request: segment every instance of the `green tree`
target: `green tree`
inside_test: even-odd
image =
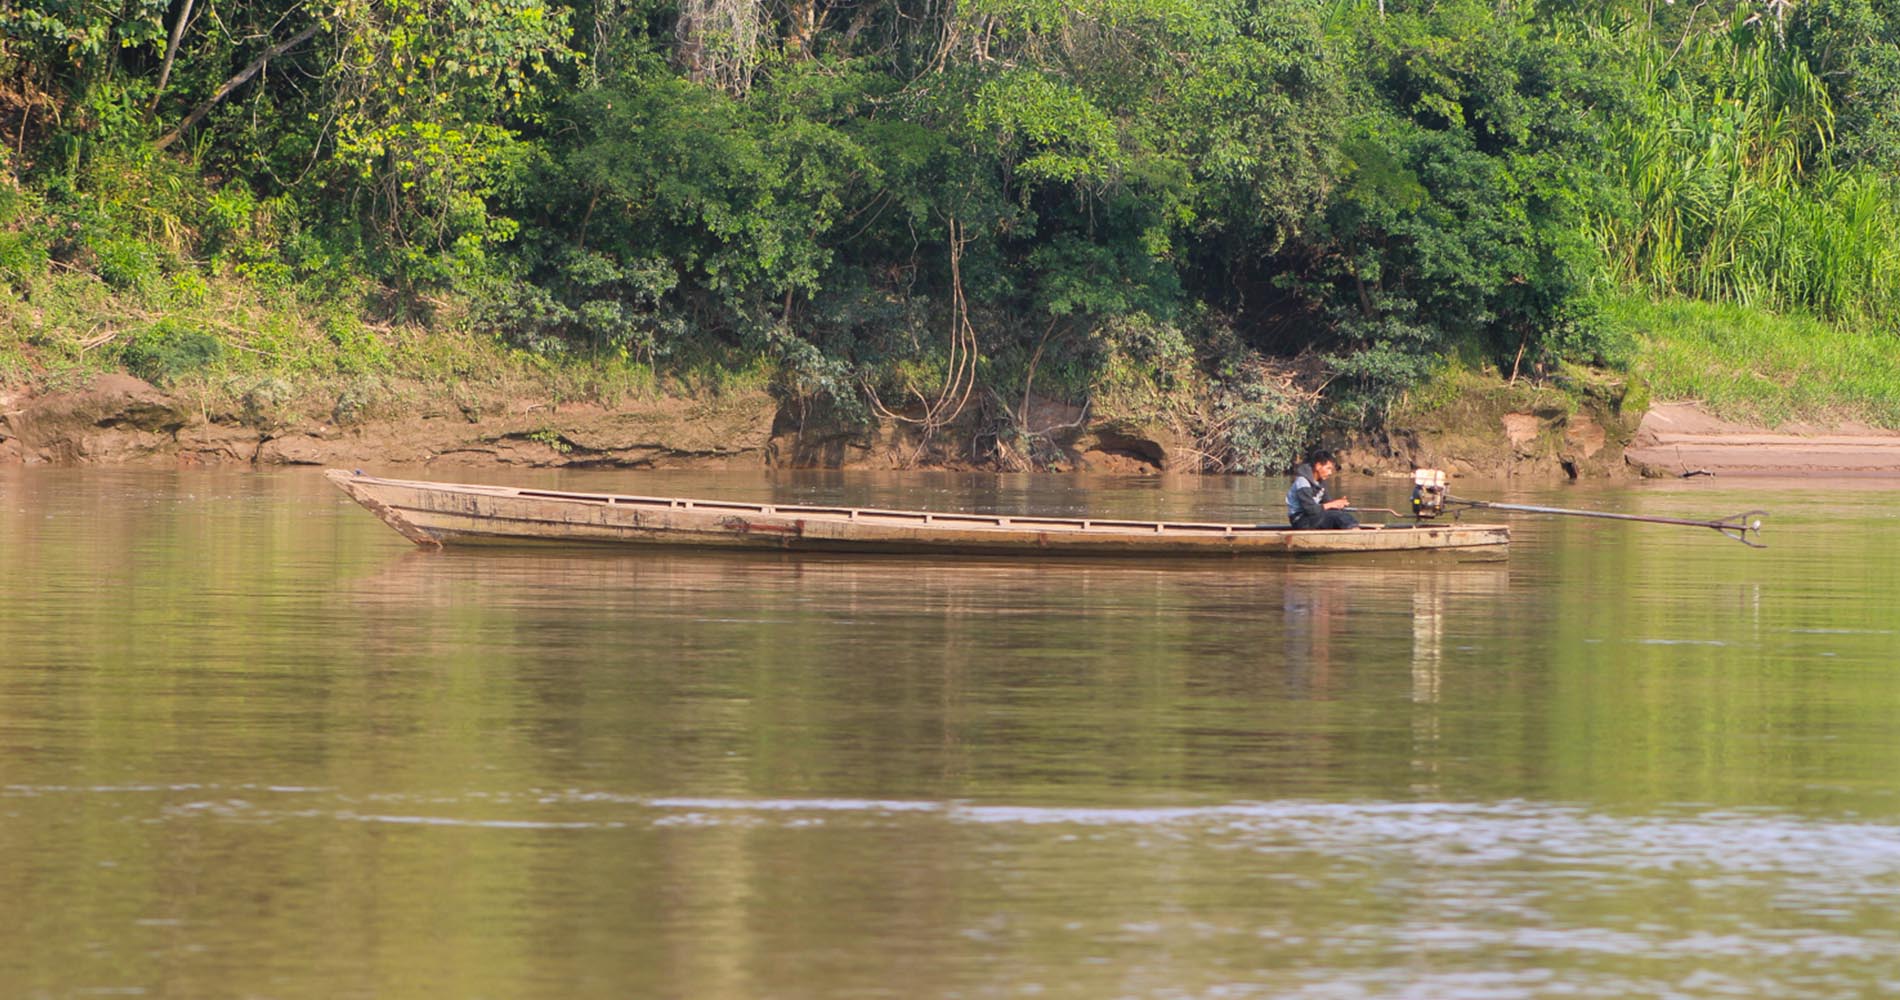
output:
[[[548,78],[551,65],[568,59],[568,10],[532,0],[334,0],[321,13],[334,38],[334,53],[326,73],[325,109],[334,138],[332,161],[355,209],[371,221],[376,242],[395,253],[396,274],[410,281],[462,278],[481,269],[485,247],[515,235],[513,221],[489,212],[489,201],[517,181],[531,152],[509,119],[535,113],[539,82]]]

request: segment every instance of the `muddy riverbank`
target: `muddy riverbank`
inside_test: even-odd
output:
[[[328,406],[272,407],[249,400],[218,406],[120,374],[107,374],[80,388],[57,391],[0,390],[0,464],[103,464],[694,468],[800,467],[815,468],[991,467],[980,458],[923,438],[906,425],[845,426],[785,407],[763,388],[598,403],[516,398],[478,398],[453,392],[389,392],[378,406],[364,408],[341,396]],[[1760,428],[1718,421],[1690,403],[1631,406],[1623,395],[1577,398],[1550,391],[1497,385],[1471,388],[1427,407],[1399,408],[1379,431],[1337,437],[1349,467],[1368,473],[1402,472],[1417,466],[1444,467],[1456,474],[1535,479],[1673,476],[1694,472],[1800,474],[1838,471],[1900,474],[1900,433],[1858,426]],[[1076,419],[1050,406],[1051,471],[1151,474],[1200,472],[1195,443],[1173,428],[1118,419]]]
[[[1826,474],[1900,475],[1900,433],[1855,423],[1827,425],[1793,424],[1772,429],[1720,420],[1693,403],[1666,403],[1651,407],[1624,456],[1632,468],[1647,476],[1741,473],[1795,476]]]

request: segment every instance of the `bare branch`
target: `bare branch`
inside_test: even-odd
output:
[[[162,150],[177,140],[227,96],[254,76],[271,60],[285,53],[313,37],[322,28],[322,22],[312,23],[290,39],[269,49],[238,73],[223,83],[210,98],[186,116],[177,128],[163,136],[156,143],[154,148]]]

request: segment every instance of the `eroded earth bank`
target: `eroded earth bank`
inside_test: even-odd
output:
[[[845,425],[783,405],[763,388],[628,401],[612,405],[441,394],[438,400],[366,408],[339,397],[326,413],[249,398],[221,408],[169,393],[129,375],[108,373],[83,387],[64,391],[0,390],[0,463],[353,466],[711,468],[1006,468],[950,442],[950,432],[930,441],[904,424]],[[1348,466],[1365,473],[1400,472],[1419,466],[1444,467],[1457,474],[1526,478],[1672,476],[1702,472],[1801,475],[1819,473],[1900,474],[1900,433],[1858,425],[1763,428],[1719,421],[1691,403],[1648,403],[1622,391],[1563,394],[1502,384],[1465,391],[1427,407],[1399,407],[1379,431],[1336,436]],[[1040,466],[1049,470],[1124,474],[1195,473],[1204,467],[1191,435],[1160,422],[1096,419],[1050,404],[1031,408],[1032,431],[1052,445]]]

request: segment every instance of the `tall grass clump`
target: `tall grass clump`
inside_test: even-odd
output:
[[[1833,163],[1835,112],[1826,86],[1801,54],[1786,47],[1767,22],[1739,20],[1689,34],[1673,47],[1645,31],[1626,27],[1618,36],[1640,69],[1633,108],[1610,123],[1608,172],[1623,198],[1592,213],[1590,222],[1612,280],[1623,287],[1785,311],[1804,311],[1833,322],[1865,325],[1900,320],[1900,186],[1865,167],[1842,168]]]

